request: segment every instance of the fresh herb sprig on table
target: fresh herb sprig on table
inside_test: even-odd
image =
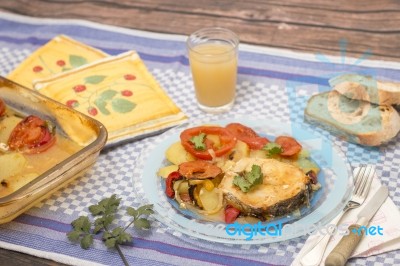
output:
[[[83,249],[88,249],[93,243],[93,237],[102,232],[102,239],[108,248],[116,248],[125,265],[129,265],[119,246],[119,245],[133,241],[132,240],[132,235],[125,231],[133,224],[136,229],[150,229],[150,223],[147,217],[155,212],[152,211],[153,205],[145,205],[136,209],[131,207],[126,208],[126,213],[133,218],[131,222],[124,227],[112,225],[116,218],[115,216],[118,211],[121,199],[114,194],[110,198],[106,198],[102,200],[97,204],[89,207],[89,210],[93,217],[98,217],[92,223],[88,216],[81,216],[71,223],[73,230],[66,234],[70,241],[79,242]]]

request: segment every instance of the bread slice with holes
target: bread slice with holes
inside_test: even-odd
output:
[[[331,88],[348,97],[348,98],[366,101],[376,104],[381,105],[400,105],[400,83],[381,81],[377,80],[371,76],[366,76],[355,74],[345,74],[333,78],[329,80]]]
[[[339,136],[350,142],[356,143],[368,146],[377,146],[387,142],[394,138],[400,130],[400,117],[397,111],[391,105],[378,105],[365,101],[351,99],[333,90],[334,91],[325,92],[312,96],[308,102],[305,111],[305,120],[318,125]]]

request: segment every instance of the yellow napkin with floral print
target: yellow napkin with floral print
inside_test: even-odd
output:
[[[136,52],[132,51],[117,56],[105,58],[69,71],[60,73],[51,77],[34,82],[34,88],[45,95],[69,106],[98,120],[104,124],[109,133],[108,145],[125,140],[152,134],[184,122],[187,118],[162,89],[147,69]]]
[[[37,79],[42,79],[58,73],[67,71],[81,66],[99,59],[106,58],[108,54],[72,39],[64,35],[58,35],[33,53],[22,63],[7,76],[10,79],[28,88],[32,88],[33,81]]]

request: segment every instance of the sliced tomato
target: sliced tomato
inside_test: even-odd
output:
[[[252,129],[239,123],[231,123],[226,126],[227,130],[233,134],[237,139],[242,141],[246,143],[251,149],[262,149],[269,141],[266,137],[261,137]]]
[[[211,148],[214,152],[215,156],[220,157],[232,150],[236,143],[236,139],[226,128],[213,126],[200,126],[187,129],[182,132],[180,136],[181,142],[186,151],[187,151],[196,157],[200,159],[207,160],[211,160],[212,156],[209,151]],[[195,147],[191,140],[192,138],[201,134],[201,133],[213,135],[217,135],[219,137],[221,145],[218,148],[214,147],[213,142],[207,139],[205,141],[206,149],[200,150],[195,148]]]
[[[275,139],[275,143],[279,144],[282,148],[283,152],[279,154],[282,156],[292,156],[300,152],[302,148],[301,144],[298,143],[293,137],[285,136],[280,136]]]
[[[187,179],[203,179],[214,178],[223,172],[222,171],[218,166],[212,164],[212,163],[206,161],[196,160],[198,161],[194,161],[184,162],[179,165],[179,167],[178,172]]]
[[[6,106],[3,100],[1,98],[0,101],[0,117],[4,115],[6,110]]]
[[[56,139],[54,131],[50,131],[48,122],[47,122],[36,116],[31,115],[22,120],[20,123],[18,123],[11,133],[8,140],[8,144],[11,150],[17,150],[26,153],[30,154],[35,153],[40,153],[48,149],[55,143]]]
[[[240,210],[239,210],[232,206],[228,205],[225,209],[224,216],[225,214],[225,222],[231,224],[229,223],[233,223],[236,220],[240,213]]]

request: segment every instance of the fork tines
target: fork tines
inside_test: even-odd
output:
[[[358,171],[356,175],[355,176],[356,180],[355,181],[355,188],[357,188],[355,192],[353,193],[357,194],[361,194],[364,191],[369,191],[368,187],[370,186],[371,182],[367,182],[372,174],[372,176],[373,176],[375,172],[375,167],[372,165],[368,165],[362,164],[358,169]],[[367,188],[365,187],[368,186]]]

